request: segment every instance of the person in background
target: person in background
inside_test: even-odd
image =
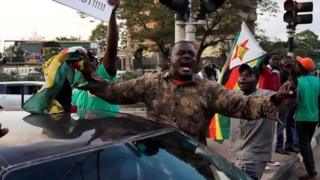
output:
[[[220,74],[220,72],[218,68],[217,69],[216,65],[208,61],[204,61],[204,63],[203,67],[199,73],[198,74],[202,79],[207,78],[205,79],[217,81]]]
[[[293,152],[298,153],[299,151],[299,141],[296,129],[295,124],[294,118],[295,106],[291,107],[287,106],[287,107],[283,108],[283,114],[285,115],[282,120],[283,124],[281,128],[285,129],[286,134],[286,138],[285,145],[284,142],[284,136],[282,132],[280,136],[277,136],[277,140],[276,149],[283,149],[283,144],[284,144],[284,152]],[[289,61],[293,61],[293,58],[289,56],[284,56],[281,61],[280,72],[280,76],[281,84],[283,84],[288,80],[289,76],[289,71],[290,71],[289,67],[285,66],[286,62]]]
[[[290,155],[289,151],[294,152],[299,152],[298,143],[298,139],[294,123],[293,116],[293,115],[295,108],[294,106],[284,106],[280,108],[279,117],[282,123],[277,123],[276,132],[276,143],[275,152],[281,154]],[[282,84],[286,82],[288,80],[289,76],[289,69],[283,64],[288,61],[292,61],[292,57],[286,56],[281,60],[280,69],[279,67],[280,79],[280,83]],[[284,129],[286,133],[286,141],[284,140],[285,138],[284,133]]]
[[[96,72],[100,77],[104,79],[112,82],[116,81],[117,65],[116,66],[117,58],[118,31],[116,20],[116,11],[119,4],[119,0],[108,0],[108,3],[113,6],[113,9],[110,18],[108,28],[107,41],[107,45],[103,59],[101,64],[99,64]],[[78,109],[95,110],[101,110],[115,112],[119,112],[119,106],[117,105],[111,104],[105,101],[86,91],[81,90],[77,89],[73,89],[72,94],[72,105]]]
[[[231,120],[231,144],[232,150],[235,155],[236,161],[235,165],[241,169],[242,171],[253,179],[260,179],[266,167],[267,163],[271,160],[273,139],[274,135],[275,123],[274,121],[267,120],[266,118],[262,118],[255,121],[251,121],[244,119],[235,120]],[[238,84],[240,89],[239,93],[249,97],[257,97],[262,96],[269,95],[273,93],[273,91],[266,90],[262,89],[256,89],[259,78],[259,74],[257,69],[246,64],[244,64],[239,67],[239,71]]]
[[[304,180],[313,179],[317,174],[315,166],[311,144],[311,141],[315,131],[316,127],[319,122],[319,117],[320,83],[320,79],[312,75],[313,70],[315,69],[315,65],[312,59],[308,57],[302,58],[304,57],[296,56],[297,64],[297,70],[299,75],[297,91],[298,93],[297,101],[297,105],[294,117],[296,122],[296,124],[299,140],[300,150],[303,160],[307,174],[299,178],[299,180]]]
[[[259,79],[259,88],[264,89],[275,91],[277,91],[280,87],[280,75],[279,71],[280,65],[280,58],[279,54],[275,53],[271,53],[266,56],[259,69],[260,78]]]
[[[278,53],[269,53],[264,60],[261,66],[260,67],[260,71],[259,88],[264,89],[275,91],[277,91],[279,88],[281,84],[281,79],[279,69],[280,71],[280,57]],[[275,152],[277,153],[284,154],[289,154],[289,152],[285,151],[283,145],[283,130],[285,129],[286,125],[286,120],[288,116],[288,112],[285,107],[280,107],[279,114],[279,119],[282,121],[277,123],[276,130],[276,138],[277,136]]]
[[[70,112],[77,111],[81,108],[80,112],[91,112],[86,110],[97,110],[117,112],[120,110],[118,105],[111,104],[91,94],[87,91],[83,91],[78,89],[71,89],[70,82],[67,80],[65,80],[62,87],[63,91],[59,91],[55,98],[62,106],[65,112]],[[119,4],[119,0],[108,0],[108,3],[113,6],[113,9],[110,17],[108,29],[107,40],[107,45],[102,62],[98,67],[96,73],[102,78],[109,81],[116,81],[117,66],[116,68],[117,53],[118,35],[118,30],[116,20],[116,11]],[[64,50],[59,43],[51,41],[52,42],[45,42],[41,49],[41,55],[45,61],[50,59],[62,51]],[[50,66],[50,63],[44,63],[43,69],[47,69],[49,68],[44,66]],[[93,53],[88,52],[93,56]],[[45,78],[48,75],[44,75]]]

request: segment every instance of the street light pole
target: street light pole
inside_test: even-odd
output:
[[[177,15],[176,13],[175,24],[175,42],[177,42],[183,40],[189,41],[191,42],[195,41],[196,25],[203,25],[207,22],[202,20],[192,21],[192,9],[191,4],[192,6],[192,0],[189,0],[188,3],[188,17],[186,21],[178,20],[177,19]]]
[[[288,24],[287,28],[288,44],[288,50],[287,55],[291,57],[295,56],[294,55],[293,51],[294,49],[293,44],[294,46],[294,41],[295,29],[294,27],[290,27]]]
[[[180,20],[177,20],[177,14],[175,14],[175,43],[185,39],[185,35],[186,37],[185,32],[184,25],[184,21]]]
[[[195,41],[195,37],[196,29],[195,25],[190,23],[187,23],[185,27],[185,30],[186,36],[185,40],[188,41],[192,42]]]

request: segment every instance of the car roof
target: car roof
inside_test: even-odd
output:
[[[42,81],[2,81],[4,82],[0,82],[0,85],[42,85],[45,83]]]
[[[88,112],[84,115],[73,113],[65,113],[49,115],[32,115],[23,111],[0,111],[1,126],[9,129],[9,133],[0,139],[0,166],[3,168],[15,166],[36,161],[40,161],[47,160],[54,157],[58,157],[69,154],[75,154],[121,143],[129,142],[146,137],[173,131],[173,129],[155,122],[137,116],[121,113],[99,112]]]

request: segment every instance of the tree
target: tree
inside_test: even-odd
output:
[[[258,40],[260,45],[262,49],[268,53],[272,52],[277,53],[281,55],[285,55],[287,52],[287,42],[282,41],[279,39],[273,40],[275,41],[271,41],[268,37],[264,36],[258,36],[257,39]]]
[[[197,33],[202,35],[198,36],[199,44],[199,48],[197,56],[198,61],[199,60],[203,51],[208,47],[211,46],[215,47],[219,44],[225,44],[221,46],[222,52],[231,48],[225,45],[229,40],[229,42],[233,40],[237,31],[239,31],[242,21],[245,21],[251,31],[255,32],[256,25],[255,21],[257,16],[256,12],[258,7],[260,13],[273,13],[277,11],[278,7],[277,3],[276,3],[271,0],[258,0],[254,1],[250,0],[240,0],[242,1],[234,0],[226,0],[222,7],[213,13],[210,13],[205,26],[199,28],[199,33]]]
[[[95,29],[92,30],[89,40],[94,41],[95,41],[99,44],[100,50],[105,50],[106,46],[107,37],[106,36],[108,27],[102,23],[98,24],[95,28]]]
[[[119,18],[126,20],[125,21],[130,37],[138,42],[144,42],[146,39],[154,43],[151,47],[155,50],[161,51],[165,58],[169,56],[169,47],[174,43],[174,13],[170,10],[156,1],[152,0],[137,0],[133,1],[129,0],[123,0],[121,2]],[[261,13],[268,12],[275,12],[278,8],[277,3],[275,3],[271,0],[258,0],[254,1],[250,0],[226,0],[223,6],[213,13],[211,13],[207,19],[206,25],[197,29],[197,35],[198,49],[197,60],[199,61],[202,53],[207,47],[212,46],[214,47],[221,43],[229,42],[234,39],[234,36],[240,28],[242,20],[246,20],[249,27],[254,31],[256,16],[256,8],[258,6]],[[199,1],[193,1],[193,7],[199,7]],[[220,46],[225,49],[228,49],[228,46]],[[198,10],[196,8],[193,12]],[[252,15],[248,13],[250,11]]]
[[[22,45],[14,45],[10,46],[4,50],[4,55],[5,57],[7,62],[25,62],[24,51],[21,46]]]
[[[306,30],[296,34],[294,37],[294,53],[295,55],[306,56],[312,57],[315,61],[319,61],[320,59],[320,53],[319,55],[320,49],[320,42],[317,35],[313,32],[309,30]],[[288,50],[288,46],[287,42],[278,40],[276,41],[271,41],[266,37],[260,37],[259,41],[261,46],[265,51],[270,52],[274,52],[278,53],[282,55],[286,55]]]
[[[136,42],[141,44],[147,40],[149,40],[149,49],[156,51],[160,51],[166,58],[169,54],[168,46],[173,43],[174,35],[174,13],[159,3],[152,0],[134,0],[136,1],[127,0],[121,1],[120,9],[119,18],[125,20],[125,25],[127,29],[128,33],[127,35]]]
[[[68,37],[64,36],[59,36],[61,37],[56,37],[56,40],[59,41],[81,41],[81,38],[79,37],[72,36]]]
[[[310,56],[313,58],[319,59],[320,55],[319,56],[320,48],[320,41],[318,40],[318,36],[313,32],[309,30],[306,30],[296,34],[294,38],[295,44],[295,53],[301,55],[306,56]]]

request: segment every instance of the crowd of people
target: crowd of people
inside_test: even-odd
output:
[[[317,125],[320,125],[319,121],[320,87],[320,80],[315,73],[315,66],[314,61],[310,58],[297,56],[295,60],[288,56],[282,57],[276,53],[270,53],[264,59],[260,66],[256,67],[251,67],[246,64],[240,65],[239,72],[238,85],[241,93],[247,96],[261,96],[273,92],[278,91],[282,84],[291,81],[296,84],[297,98],[293,104],[287,104],[279,107],[279,121],[276,123],[262,119],[255,121],[250,121],[243,119],[231,121],[231,146],[236,159],[236,165],[247,174],[254,179],[260,179],[266,167],[268,162],[272,163],[272,147],[274,136],[274,130],[276,135],[276,141],[275,152],[281,154],[289,155],[290,152],[301,153],[307,174],[298,179],[313,179],[317,174],[315,169],[311,141]],[[284,130],[286,134],[284,137]]]
[[[89,84],[78,89],[73,89],[70,104],[63,105],[66,111],[76,108],[97,109],[118,112],[120,107],[114,104],[131,104],[139,102],[145,103],[148,117],[175,127],[192,136],[201,142],[205,144],[211,118],[216,112],[232,118],[231,144],[233,148],[236,159],[235,165],[239,167],[242,171],[254,179],[260,179],[267,165],[271,160],[274,133],[276,132],[276,153],[288,154],[288,151],[301,152],[307,172],[301,179],[311,179],[316,176],[316,172],[310,143],[316,127],[319,122],[320,80],[311,74],[315,68],[313,60],[308,57],[304,58],[297,56],[296,61],[286,55],[283,59],[279,54],[269,53],[259,67],[254,67],[244,64],[239,67],[239,76],[238,80],[239,90],[234,91],[225,89],[222,85],[217,82],[220,71],[213,63],[205,62],[202,70],[196,75],[196,50],[192,43],[187,41],[178,41],[173,47],[169,63],[171,68],[167,71],[145,74],[139,78],[120,83],[116,82],[116,68],[118,36],[118,30],[116,22],[115,13],[119,4],[119,0],[108,0],[113,7],[108,29],[107,46],[102,62],[98,64],[93,61],[84,61],[84,69],[79,69]],[[89,52],[79,51],[80,54],[87,58],[92,58]],[[0,136],[5,135],[9,130],[4,128],[0,132]],[[283,133],[286,129],[286,143]],[[65,99],[66,95],[60,95]]]

